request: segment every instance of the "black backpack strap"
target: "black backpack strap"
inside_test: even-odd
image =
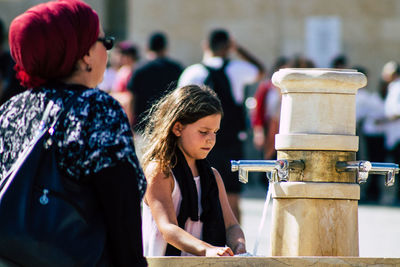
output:
[[[50,99],[49,103],[47,105],[42,117],[41,122],[40,120],[39,132],[45,129],[47,125],[47,123],[50,113],[51,110],[54,105],[54,103],[53,99]],[[40,135],[39,133],[38,135]]]
[[[207,76],[206,81],[210,79],[210,77],[209,76],[216,72],[221,72],[225,75],[226,75],[225,71],[226,65],[227,67],[229,63],[229,59],[224,59],[224,62],[223,62],[221,67],[219,68],[215,68],[205,65],[207,64],[201,63],[200,64],[205,68],[206,68],[209,74]],[[226,77],[228,80],[229,81],[228,77]],[[207,84],[206,82],[203,83]]]
[[[36,135],[26,148],[24,150],[13,165],[11,167],[3,178],[0,183],[0,189],[4,187],[4,185],[7,181],[9,176],[16,170],[18,169],[32,150],[38,141],[45,133],[48,129],[47,125],[47,121],[49,117],[50,113],[51,110],[54,105],[54,103],[53,99],[51,99],[48,104],[47,104],[41,120],[39,124],[39,128]]]
[[[228,59],[223,59],[223,63],[221,67],[219,68],[214,68],[207,65],[203,63],[199,63],[204,67],[210,72],[217,71],[224,71],[227,66],[228,65],[230,60]]]
[[[245,112],[244,108],[242,103],[237,103],[234,97],[231,82],[228,77],[225,70],[229,63],[229,59],[224,59],[223,63],[221,67],[217,69],[203,64],[203,66],[207,69],[209,73],[204,82],[204,84],[212,88],[216,93],[221,101],[222,107],[224,112],[224,116],[221,122],[221,128],[219,132],[220,139],[219,137],[218,143],[223,144],[221,143],[227,144],[239,141],[238,136],[239,132],[245,130],[246,123]]]
[[[64,103],[63,104],[62,110],[60,112],[56,117],[53,122],[50,126],[49,128],[53,128],[56,126],[57,122],[62,123],[65,119],[68,113],[76,101],[80,96],[82,94],[77,93],[75,94],[74,94]]]
[[[225,69],[229,63],[231,61],[228,59],[224,59],[223,62],[223,66],[222,64],[221,70],[225,70]]]
[[[208,74],[204,82],[204,84],[209,86],[216,92],[220,99],[222,103],[223,108],[225,109],[224,105],[225,106],[230,106],[232,105],[237,106],[236,102],[234,98],[230,81],[225,71],[226,68],[229,63],[229,59],[223,59],[223,65],[219,68],[214,68],[201,63],[207,70]]]

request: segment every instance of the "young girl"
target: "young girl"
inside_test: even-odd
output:
[[[230,256],[246,252],[244,235],[228,203],[227,196],[222,179],[218,171],[210,166],[206,158],[215,144],[217,131],[219,130],[221,118],[223,113],[220,102],[214,91],[206,87],[191,85],[176,89],[161,99],[158,103],[154,105],[148,117],[148,123],[144,132],[146,144],[144,148],[143,165],[148,184],[143,210],[143,221],[144,255],[149,256],[186,256],[190,255],[207,256]]]

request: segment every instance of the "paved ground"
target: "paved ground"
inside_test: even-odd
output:
[[[400,207],[377,205],[359,205],[359,233],[360,257],[400,257]],[[254,185],[246,184],[241,203],[242,215],[242,225],[247,241],[247,248],[250,253],[253,253],[254,246],[257,235],[265,200],[266,194],[261,185],[253,184]],[[268,250],[267,237],[269,237],[269,232],[271,221],[271,204],[269,207],[268,214],[264,228],[260,235],[260,240],[257,255],[264,256],[269,256],[267,253]]]

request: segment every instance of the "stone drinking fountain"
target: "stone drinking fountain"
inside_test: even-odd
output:
[[[356,136],[355,101],[357,90],[365,86],[367,82],[365,75],[355,70],[341,69],[281,69],[272,76],[272,83],[281,89],[282,97],[281,113],[279,134],[275,136],[275,147],[278,152],[276,160],[231,160],[232,171],[238,171],[240,181],[246,183],[248,179],[248,172],[264,172],[269,174],[272,199],[272,217],[271,236],[267,238],[270,243],[268,257],[242,257],[220,258],[190,257],[186,259],[179,258],[149,259],[150,266],[302,266],[310,264],[321,266],[339,265],[341,266],[379,264],[388,266],[396,264],[400,265],[400,259],[378,258],[359,258],[358,217],[358,201],[360,197],[360,184],[366,181],[369,174],[381,174],[387,187],[393,185],[395,176],[400,170],[397,164],[372,162],[355,159],[358,148],[358,137]]]

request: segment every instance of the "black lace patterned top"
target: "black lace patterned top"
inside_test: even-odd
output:
[[[0,179],[4,176],[34,137],[38,129],[44,110],[50,99],[56,99],[50,114],[50,120],[54,120],[55,117],[69,98],[75,94],[79,94],[77,100],[68,112],[64,121],[57,123],[55,137],[58,148],[57,156],[60,169],[70,177],[80,180],[93,175],[108,167],[114,167],[119,162],[129,162],[135,169],[140,194],[142,198],[146,185],[145,179],[136,157],[131,130],[126,116],[118,102],[107,94],[97,89],[91,89],[77,85],[64,85],[61,90],[56,85],[49,88],[32,89],[14,97],[0,107]]]

